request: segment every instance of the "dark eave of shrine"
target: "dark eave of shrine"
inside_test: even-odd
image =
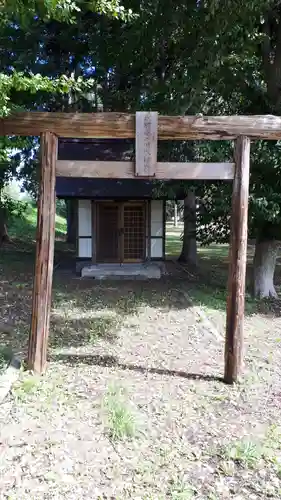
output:
[[[132,139],[67,139],[63,138],[58,141],[58,160],[89,161],[133,161],[135,156],[135,141]]]
[[[172,182],[160,183],[157,181],[149,181],[137,179],[110,179],[90,178],[57,177],[56,182],[56,194],[58,198],[76,198],[101,199],[111,199],[115,200],[130,199],[170,199],[174,197],[181,199],[185,198],[183,189],[177,189],[177,193],[170,195]],[[163,194],[163,188],[166,185],[165,194]]]

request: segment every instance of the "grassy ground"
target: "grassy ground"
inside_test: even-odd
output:
[[[207,310],[208,314],[214,314],[211,311],[221,310],[221,312],[225,311],[225,306],[227,295],[226,285],[228,276],[228,256],[229,248],[227,244],[215,245],[204,247],[198,246],[198,270],[194,271],[186,268],[189,284],[189,293],[195,302]],[[251,287],[252,263],[254,251],[254,247],[249,244],[247,254],[247,267],[246,312],[269,313],[274,311],[277,315],[281,314],[281,305],[280,301],[259,301],[252,299],[250,291]],[[181,238],[183,227],[181,223],[175,228],[172,223],[168,223],[166,229],[166,258],[173,258],[176,260],[180,254],[182,246],[182,242]],[[281,259],[279,255],[277,262],[275,277],[276,290],[281,294]]]
[[[14,499],[73,499],[214,500],[260,500],[281,498],[281,380],[280,376],[281,356],[280,346],[281,318],[278,300],[274,305],[247,300],[245,325],[246,361],[244,380],[238,385],[230,388],[222,384],[225,312],[225,276],[227,264],[220,251],[201,256],[201,272],[193,275],[182,272],[171,264],[167,267],[172,273],[158,282],[97,282],[78,279],[57,269],[54,278],[52,317],[49,354],[50,362],[46,375],[40,378],[24,373],[0,409],[1,443],[0,466],[0,497]],[[22,251],[18,246],[1,250],[0,258],[1,276],[0,282],[2,329],[0,336],[3,345],[11,345],[15,351],[25,353],[30,315],[33,259],[32,252]],[[214,326],[212,331],[190,302],[189,295],[193,296],[196,306],[203,309]]]
[[[166,230],[166,257],[178,257],[180,254],[182,246],[182,242],[181,237],[183,230],[183,224],[179,223],[177,227],[174,227],[171,223],[167,223]],[[215,258],[220,259],[226,259],[228,255],[228,245],[211,245],[208,247],[199,247],[198,249],[199,257],[206,259],[210,258],[211,259]]]
[[[26,212],[22,218],[13,218],[9,225],[9,233],[10,237],[19,240],[26,242],[33,242],[36,238],[37,214],[37,208],[29,204]],[[66,219],[56,214],[56,235],[57,239],[64,237],[66,232]]]

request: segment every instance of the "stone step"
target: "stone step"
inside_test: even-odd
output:
[[[161,269],[159,265],[151,263],[152,264],[105,264],[91,265],[83,267],[81,271],[81,277],[99,279],[99,280],[106,279],[159,279],[161,276]]]

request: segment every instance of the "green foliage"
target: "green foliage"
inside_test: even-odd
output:
[[[36,205],[34,205],[29,202],[26,203],[26,209],[24,208],[25,204],[24,202],[19,203],[20,206],[11,213],[7,212],[9,233],[9,237],[26,242],[34,241],[36,237],[37,217],[37,210]],[[66,234],[66,222],[65,218],[57,214],[55,223],[56,235],[57,237],[64,238]],[[19,216],[16,216],[18,212]]]
[[[0,199],[0,208],[5,214],[5,218],[7,221],[11,221],[13,219],[20,219],[22,220],[26,214],[28,207],[28,203],[20,200],[15,200],[8,195],[9,194],[3,193]]]
[[[277,74],[278,28],[281,21],[276,2],[257,0],[227,3],[227,8],[222,9],[217,0],[208,3],[179,1],[175,4],[167,1],[159,2],[130,0],[123,5],[117,0],[98,0],[87,2],[71,0],[47,0],[40,2],[33,0],[13,0],[1,2],[0,8],[2,53],[2,73],[0,77],[0,114],[4,115],[15,110],[28,109],[75,111],[134,111],[138,109],[154,109],[163,114],[242,114],[281,113]],[[273,235],[277,233],[280,222],[280,144],[260,141],[252,145],[251,185],[249,218],[251,234],[268,231]],[[185,192],[194,185],[200,204],[198,237],[203,243],[227,241],[229,234],[229,214],[231,202],[231,186],[227,183],[179,183]],[[182,142],[160,143],[159,159],[179,161],[223,161],[232,159],[232,144],[224,142]],[[26,189],[35,195],[37,189],[38,139],[31,138],[17,147],[21,152],[10,157],[7,153],[0,168],[0,182],[6,182],[16,171]],[[160,193],[167,187],[155,182],[155,190]],[[178,185],[168,187],[171,198]],[[11,146],[6,144],[2,151],[11,151]],[[274,64],[266,64],[269,54]]]
[[[42,1],[38,0],[2,0],[0,4],[0,23],[4,24],[8,22],[12,19],[15,19],[25,25],[28,23],[36,16],[46,21],[53,19],[63,22],[64,21],[72,23],[76,22],[76,17],[83,7],[98,13],[124,19],[132,14],[131,8],[127,11],[120,3],[119,0],[93,0],[86,2],[79,0],[46,0]]]
[[[77,3],[71,0],[46,0],[42,1],[32,0],[2,0],[0,7],[0,23],[8,23],[11,18],[15,18],[19,21],[24,24],[30,21],[35,16],[45,19],[49,19],[54,18],[60,20],[71,20],[74,13],[79,9]]]
[[[5,0],[0,3],[1,68],[0,79],[0,117],[16,111],[29,110],[70,110],[69,101],[74,98],[88,103],[96,86],[96,81],[89,75],[85,78],[74,71],[82,47],[84,60],[90,57],[87,38],[95,31],[97,22],[105,16],[123,22],[134,18],[131,9],[125,9],[118,0],[95,0],[87,2],[68,0],[51,0],[39,1]],[[37,168],[38,164],[38,140],[34,138],[0,138],[0,189],[14,176],[23,180],[23,187],[36,196],[38,178]],[[81,26],[81,19],[94,21],[83,28]],[[85,31],[88,35],[82,39],[81,34]]]
[[[59,199],[57,199],[56,202],[56,213],[60,216],[64,218],[66,218],[67,215],[66,206],[65,200]]]
[[[281,184],[280,177],[281,155],[281,143],[274,141],[255,141],[251,147],[251,170],[249,204],[249,237],[254,238],[261,234],[267,238],[280,238],[281,222]],[[230,223],[231,203],[232,183],[216,182],[202,185],[195,191],[200,199],[198,215],[198,240],[204,244],[209,244],[213,242],[222,243],[228,242],[230,231]],[[215,147],[205,149],[201,161],[232,161],[232,151],[225,142],[225,155],[211,155]]]
[[[9,112],[14,111],[20,112],[24,110],[23,106],[21,107],[10,102],[11,100],[11,94],[15,92],[21,92],[35,94],[42,91],[51,94],[57,93],[58,94],[64,94],[72,90],[76,92],[84,92],[92,86],[92,80],[83,81],[81,77],[74,80],[73,78],[69,78],[65,75],[60,76],[59,78],[51,79],[49,77],[45,77],[40,74],[26,76],[20,72],[15,72],[11,75],[0,74],[0,116],[6,116]]]

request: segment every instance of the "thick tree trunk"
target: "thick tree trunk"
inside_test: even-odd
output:
[[[179,259],[180,262],[184,262],[197,267],[197,253],[196,230],[196,197],[194,192],[190,190],[187,195],[184,201],[184,229],[182,250]]]
[[[77,204],[77,200],[73,199],[75,200],[70,200],[66,201],[67,215],[67,243],[72,244],[74,244],[76,240],[76,233],[77,229],[76,224]]]
[[[255,254],[253,264],[254,264],[253,285],[254,296],[258,298],[266,298],[271,297],[276,298],[278,297],[274,285],[274,274],[276,265],[276,261],[280,244],[275,240],[256,241]]]

